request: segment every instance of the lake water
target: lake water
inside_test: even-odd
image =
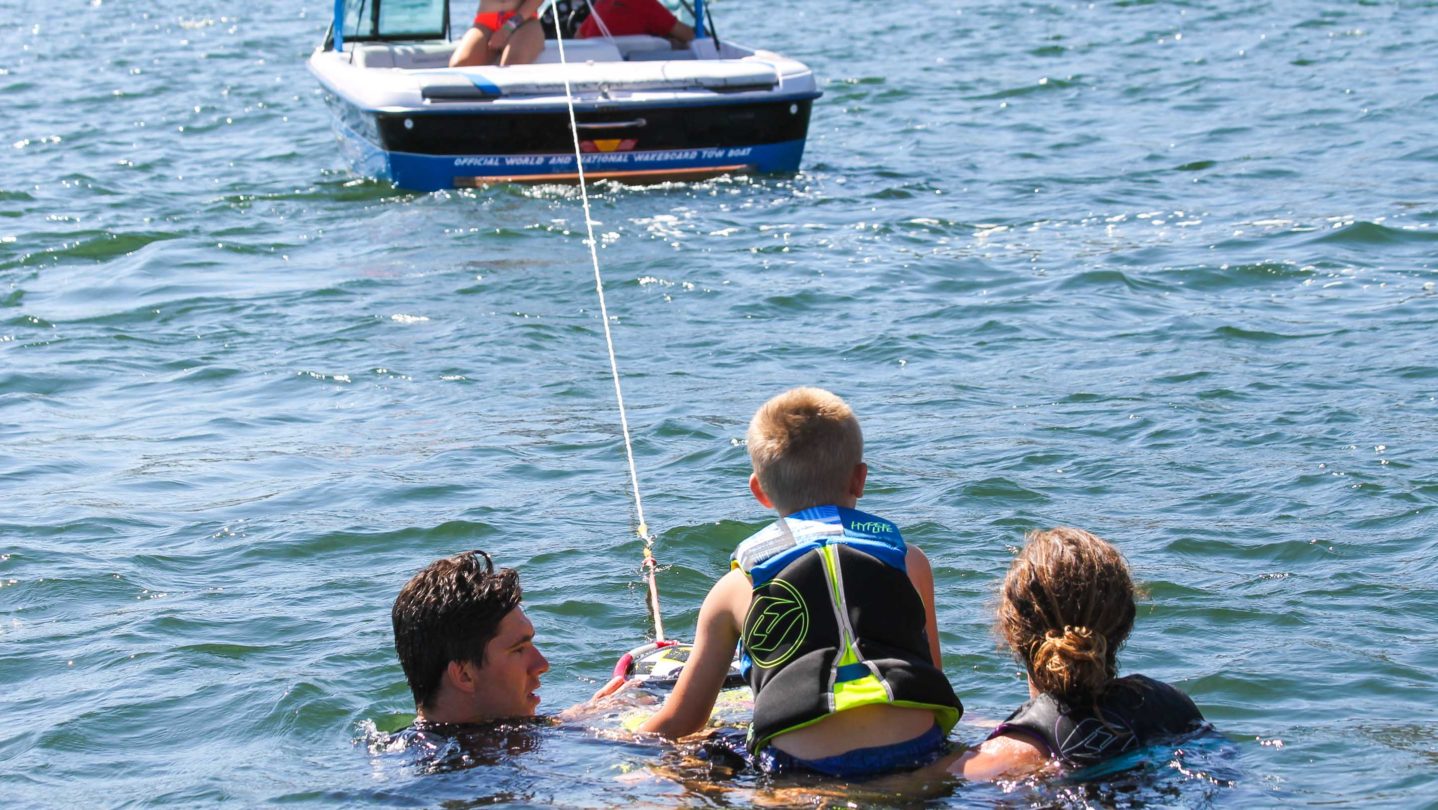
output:
[[[1073,523],[1117,542],[1149,592],[1120,666],[1179,684],[1228,740],[1217,748],[1160,752],[1139,771],[1079,785],[941,786],[935,805],[1431,805],[1438,796],[1438,643],[1438,268],[1438,3],[1418,0],[1231,0],[891,3],[865,8],[720,0],[714,10],[721,35],[804,59],[822,80],[801,175],[594,191],[603,266],[647,516],[657,535],[667,627],[684,636],[734,543],[769,519],[747,493],[743,427],[759,402],[791,384],[821,384],[843,394],[861,415],[872,473],[862,508],[895,519],[935,563],[945,668],[969,710],[954,738],[971,742],[1024,698],[1023,681],[990,632],[993,591],[1025,529]],[[365,746],[367,729],[402,726],[412,708],[391,644],[388,609],[402,582],[432,558],[479,546],[522,572],[527,608],[553,666],[541,694],[550,710],[579,701],[648,630],[627,474],[576,189],[511,187],[418,196],[354,177],[343,165],[305,59],[328,25],[328,3],[10,2],[0,26],[0,95],[7,104],[0,168],[0,786],[6,805],[436,805],[697,806],[800,801],[746,775],[708,777],[662,748],[602,740],[579,729],[539,729],[484,768],[427,776]]]

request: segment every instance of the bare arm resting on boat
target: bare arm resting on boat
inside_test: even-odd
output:
[[[749,581],[742,571],[735,569],[724,575],[712,588],[701,607],[692,655],[682,672],[673,692],[660,710],[639,727],[639,731],[655,733],[671,738],[678,738],[699,731],[708,721],[727,674],[739,639],[744,616],[748,609],[752,589]]]

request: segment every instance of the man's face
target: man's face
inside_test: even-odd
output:
[[[540,676],[549,669],[549,664],[533,643],[534,628],[520,607],[515,607],[499,623],[496,635],[486,645],[482,667],[478,671],[478,687],[474,694],[475,712],[491,719],[532,716],[541,700],[535,692],[540,686]]]

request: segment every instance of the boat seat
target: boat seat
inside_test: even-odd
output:
[[[593,39],[566,39],[564,43],[564,57],[569,62],[615,62],[624,61],[619,47],[603,39],[595,38]],[[557,63],[561,61],[558,45],[550,39],[544,49],[534,63],[543,64]]]
[[[404,43],[359,43],[353,46],[354,65],[364,68],[434,69],[447,67],[456,43],[446,41]],[[597,39],[567,40],[564,45],[566,59],[571,62],[619,62],[625,59],[619,47],[609,41]],[[535,64],[559,63],[560,59],[558,46],[549,40]],[[637,40],[633,43],[636,51],[652,51],[648,43],[639,40],[659,39],[650,37],[624,37],[625,40]]]
[[[566,92],[591,93],[655,91],[668,92],[702,89],[726,93],[769,91],[779,84],[780,77],[771,63],[727,60],[704,63],[691,60],[663,62],[572,62],[568,67],[552,63],[508,68],[476,67],[423,71],[413,74],[419,79],[421,97],[433,101],[458,101],[530,96],[564,96]]]
[[[446,41],[399,43],[371,42],[354,44],[352,52],[355,66],[363,68],[382,68],[427,69],[447,67],[456,44]]]
[[[694,52],[688,48],[674,49],[670,41],[665,38],[647,35],[626,35],[613,38],[614,44],[619,48],[626,62],[690,60],[694,59]]]

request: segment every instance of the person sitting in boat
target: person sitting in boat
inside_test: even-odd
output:
[[[1190,698],[1174,687],[1142,675],[1117,676],[1116,654],[1131,631],[1135,614],[1135,589],[1123,556],[1111,544],[1083,530],[1064,527],[1029,534],[1026,545],[1013,562],[1002,587],[997,627],[1027,673],[1030,699],[1009,716],[981,745],[937,766],[969,779],[992,779],[1029,773],[1052,767],[1071,768],[1090,766],[1162,739],[1188,734],[1206,725],[1203,717]]]
[[[778,512],[780,519],[737,546],[729,572],[712,587],[700,610],[693,652],[667,702],[638,729],[677,739],[704,727],[727,674],[736,643],[741,644],[741,665],[755,697],[747,747],[764,771],[805,770],[851,779],[922,767],[944,754],[947,734],[962,714],[962,705],[941,669],[929,562],[921,550],[905,543],[893,522],[853,509],[867,482],[861,429],[850,407],[835,394],[816,388],[796,388],[770,399],[754,415],[746,435],[753,469],[748,486],[759,503]]]
[[[528,64],[537,59],[544,47],[543,31],[537,20],[542,0],[481,0],[471,28],[467,31],[451,56],[449,67]]]
[[[592,38],[604,36],[649,35],[669,39],[674,48],[686,47],[696,36],[692,27],[680,21],[657,0],[598,0],[592,5],[593,10],[580,26],[578,34],[581,38]]]

